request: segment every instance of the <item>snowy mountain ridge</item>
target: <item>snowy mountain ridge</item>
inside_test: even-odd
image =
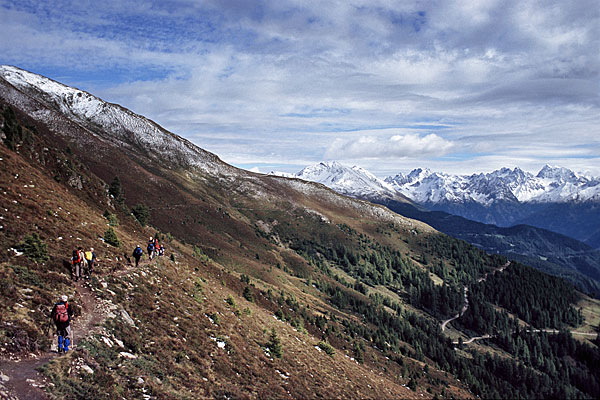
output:
[[[285,173],[273,171],[268,174],[292,178],[296,178],[308,181],[320,183],[339,193],[358,198],[369,199],[394,199],[402,201],[407,201],[391,184],[385,182],[366,170],[358,166],[348,167],[343,165],[335,161],[330,162],[323,162],[306,167],[296,174]]]
[[[546,165],[535,175],[518,168],[511,169],[503,168],[492,172],[469,175],[454,175],[419,169],[415,169],[406,175],[400,173],[392,177],[387,177],[384,181],[417,203],[462,203],[473,202],[488,206],[499,201],[526,203],[552,203],[600,201],[600,178],[573,172],[567,168]]]
[[[227,165],[221,162],[217,157],[186,140],[169,132],[154,122],[119,105],[106,102],[99,98],[86,92],[60,83],[46,77],[11,66],[0,65],[0,77],[18,90],[34,98],[48,108],[63,114],[81,126],[95,133],[102,132],[110,132],[110,136],[103,135],[102,139],[120,142],[125,147],[132,147],[137,146],[145,149],[149,156],[167,161],[176,166],[192,166],[204,170],[227,174]],[[43,108],[29,110],[36,119],[46,122],[50,121],[55,117],[51,111]]]
[[[296,174],[273,172],[269,174],[306,180],[323,184],[340,193],[354,197],[370,199],[394,199],[400,194],[417,203],[426,204],[453,203],[476,203],[487,207],[497,202],[526,203],[556,203],[600,201],[600,178],[573,172],[566,168],[546,165],[535,175],[518,168],[502,168],[493,172],[468,175],[455,175],[418,168],[407,174],[400,173],[382,180],[363,168],[357,166],[347,167],[335,161],[320,163],[306,167]]]

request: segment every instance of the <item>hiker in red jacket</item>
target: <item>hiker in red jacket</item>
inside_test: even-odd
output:
[[[67,303],[68,298],[66,295],[62,295],[60,301],[54,305],[51,314],[51,320],[55,323],[58,337],[58,353],[68,352],[71,338],[71,330],[70,323],[73,315],[73,311],[70,304]]]
[[[82,276],[84,266],[87,265],[85,258],[84,252],[82,247],[77,248],[79,249],[73,251],[73,255],[71,259],[72,267],[72,273],[74,281],[78,281]]]

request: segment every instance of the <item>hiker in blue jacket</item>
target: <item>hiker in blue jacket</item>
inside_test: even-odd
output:
[[[139,244],[137,245],[132,254],[135,260],[135,267],[137,268],[139,264],[140,258],[142,257],[143,253],[143,251]]]
[[[67,303],[68,298],[66,295],[62,295],[60,301],[55,304],[51,312],[51,320],[55,323],[58,337],[58,353],[68,352],[71,338],[71,330],[70,323],[73,316],[73,311],[70,304]]]

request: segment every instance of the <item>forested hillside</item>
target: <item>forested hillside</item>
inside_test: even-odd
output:
[[[542,271],[568,280],[581,290],[594,296],[600,296],[600,251],[574,239],[551,231],[526,225],[520,225],[509,227],[499,227],[494,225],[477,222],[455,215],[440,211],[426,211],[408,203],[386,200],[379,202],[392,210],[404,216],[422,221],[443,232],[454,237],[467,241],[482,249],[491,253],[498,253],[532,266]]]

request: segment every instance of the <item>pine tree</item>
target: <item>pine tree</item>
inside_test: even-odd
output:
[[[111,227],[110,227],[105,231],[104,236],[104,241],[109,244],[113,246],[118,247],[120,246],[120,242],[113,228]]]
[[[37,262],[43,262],[49,259],[47,250],[47,246],[41,239],[38,234],[34,232],[30,235],[26,235],[22,244],[23,252],[27,257]]]
[[[118,177],[115,177],[111,183],[110,183],[108,192],[114,199],[116,203],[121,205],[124,203],[124,199],[123,195],[120,181]]]
[[[131,212],[142,227],[146,226],[147,223],[150,216],[150,212],[148,206],[147,206],[143,204],[136,204],[136,205],[132,207]]]
[[[281,358],[283,353],[281,343],[274,328],[272,328],[268,343],[266,347],[268,348],[271,355],[277,358]]]

